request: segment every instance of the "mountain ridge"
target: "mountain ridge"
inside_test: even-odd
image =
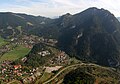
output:
[[[22,32],[22,34],[32,34],[43,37],[48,38],[53,38],[58,39],[58,45],[57,43],[58,48],[59,48],[64,51],[68,54],[76,57],[83,60],[88,60],[102,65],[111,66],[119,66],[120,62],[119,64],[120,56],[119,57],[120,50],[119,52],[120,46],[120,23],[113,14],[111,14],[108,10],[95,8],[96,7],[92,7],[74,15],[72,15],[68,13],[55,19],[52,19],[39,16],[35,16],[23,14],[18,14],[9,12],[0,14],[0,34],[2,37],[9,38],[18,36],[20,33],[20,29]]]
[[[108,11],[103,9],[91,8],[90,8],[86,10],[73,16],[71,23],[68,24],[72,26],[67,26],[63,31],[63,32],[58,41],[58,45],[61,49],[66,51],[69,55],[78,55],[77,57],[83,60],[92,60],[97,61],[98,64],[109,66],[114,66],[119,64],[120,58],[119,53],[120,43],[119,39],[120,39],[119,35],[120,33],[120,25],[119,21],[115,18],[115,16]],[[109,59],[109,63],[108,61]]]

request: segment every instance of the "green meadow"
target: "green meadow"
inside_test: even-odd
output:
[[[30,49],[23,46],[23,45],[19,45],[12,50],[6,53],[1,57],[0,61],[8,60],[13,61],[22,57],[23,57],[29,53]]]

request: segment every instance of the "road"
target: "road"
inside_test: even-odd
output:
[[[68,66],[59,71],[57,74],[50,79],[44,82],[43,84],[47,84],[53,80],[64,71],[69,68],[78,66],[87,65],[92,66],[96,66],[109,70],[111,69],[108,67],[102,67],[98,65],[90,63],[88,64],[82,63],[80,64],[76,64]]]
[[[60,74],[67,69],[72,67],[84,65],[86,64],[82,63],[80,64],[76,64],[68,66],[59,71],[57,74],[50,79],[44,82],[43,84],[47,84],[51,81],[53,80]]]

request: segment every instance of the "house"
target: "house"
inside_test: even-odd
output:
[[[14,65],[14,69],[19,69],[23,67],[20,65]]]
[[[3,74],[6,70],[4,67],[2,70],[2,72]]]
[[[22,73],[17,73],[18,76],[22,76]]]
[[[50,55],[50,53],[47,49],[46,51],[42,51],[37,54],[44,56],[49,55]]]
[[[27,57],[25,57],[20,60],[23,62],[25,62],[27,59]]]

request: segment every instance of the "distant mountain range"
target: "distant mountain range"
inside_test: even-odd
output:
[[[29,31],[30,32],[34,29],[38,28],[39,27],[42,29],[45,23],[46,25],[49,21],[50,22],[51,19],[49,18],[47,18],[39,16],[35,16],[23,14],[12,13],[10,12],[6,12],[4,13],[0,13],[0,35],[5,38],[12,37],[13,37],[20,34],[21,31],[23,33],[21,34],[28,33],[29,35]]]
[[[68,13],[64,15],[59,17],[60,18],[52,19],[48,18],[39,16],[35,16],[23,14],[19,14],[8,12],[4,13],[0,13],[0,35],[5,38],[11,38],[24,34],[33,34],[39,36],[41,36],[47,38],[53,38],[58,40],[58,42],[57,47],[62,50],[64,51],[71,56],[74,56],[78,58],[79,59],[96,63],[101,65],[110,66],[114,66],[112,67],[119,66],[120,64],[120,23],[113,14],[111,14],[108,10],[102,9],[98,9],[94,7],[92,8],[90,8],[80,13],[73,15],[72,15]]]
[[[5,38],[13,37],[18,36],[20,33],[25,34],[23,33],[30,34],[34,34],[40,36],[42,36],[48,38],[58,38],[58,34],[59,36],[61,32],[61,29],[66,28],[64,27],[68,26],[69,20],[72,16],[75,16],[68,13],[62,16],[58,17],[54,19],[44,17],[40,16],[36,16],[24,14],[17,13],[7,12],[1,12],[0,15],[0,35]],[[118,19],[119,20],[120,20],[119,16]]]

